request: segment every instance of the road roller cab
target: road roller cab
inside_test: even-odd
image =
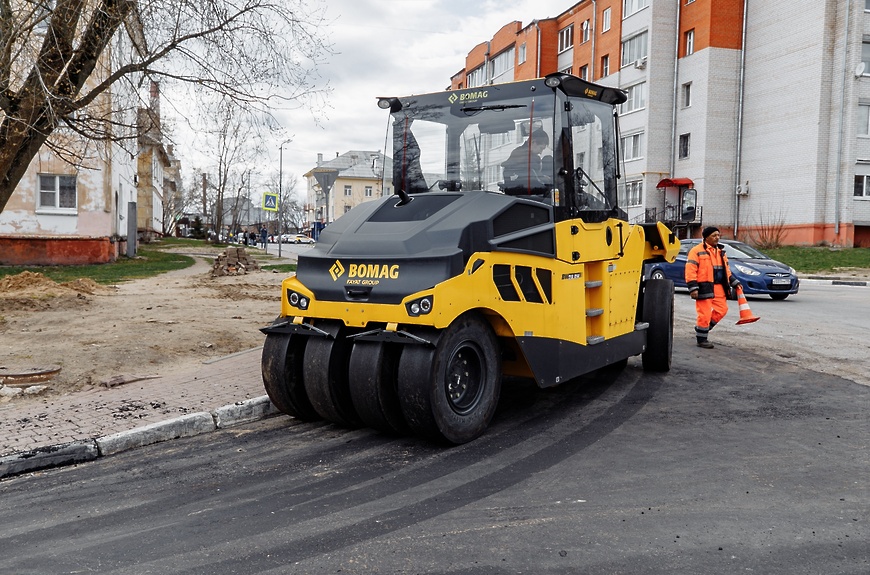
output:
[[[530,378],[545,388],[607,366],[624,366],[629,357],[640,354],[646,370],[665,371],[670,368],[673,318],[673,284],[666,280],[642,280],[643,263],[656,259],[674,260],[680,243],[662,223],[629,225],[618,201],[619,153],[615,106],[625,100],[624,92],[559,73],[542,79],[399,98],[381,98],[378,105],[389,110],[393,136],[392,179],[395,194],[357,206],[324,229],[315,247],[299,255],[297,274],[283,281],[281,313],[266,333],[262,363],[265,388],[277,409],[304,420],[324,419],[345,426],[367,426],[391,433],[411,432],[452,444],[470,441],[484,432],[495,411],[504,375]]]

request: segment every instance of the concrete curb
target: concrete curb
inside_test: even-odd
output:
[[[199,412],[105,436],[61,445],[40,447],[29,451],[17,453],[0,458],[0,479],[25,473],[91,461],[98,458],[157,443],[184,437],[189,437],[267,418],[279,413],[266,395],[220,407],[210,412]]]

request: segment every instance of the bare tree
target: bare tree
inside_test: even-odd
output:
[[[60,157],[77,166],[87,160],[87,147],[80,144],[94,139],[135,140],[135,131],[113,103],[106,105],[106,97],[123,83],[134,94],[145,78],[192,86],[198,91],[217,93],[249,111],[325,94],[317,85],[312,72],[330,50],[323,40],[323,5],[314,10],[306,0],[138,0],[0,0],[0,212],[4,209],[30,162],[43,145],[47,145]],[[110,49],[118,35],[129,38],[129,46]],[[79,138],[54,134],[61,125]],[[139,103],[130,102],[130,110]]]

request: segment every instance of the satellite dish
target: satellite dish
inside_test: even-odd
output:
[[[858,78],[864,75],[865,70],[866,66],[864,62],[860,62],[857,66],[855,70],[855,77]]]

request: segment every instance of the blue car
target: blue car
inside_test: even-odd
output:
[[[732,274],[742,283],[744,295],[768,295],[775,300],[784,300],[790,295],[798,293],[799,280],[794,269],[785,264],[772,259],[745,243],[731,240],[719,240],[720,245],[724,246]],[[657,262],[647,264],[645,268],[645,277],[655,279],[672,279],[676,287],[686,287],[685,272],[686,258],[690,249],[699,243],[700,239],[681,240],[681,249],[673,263]]]

